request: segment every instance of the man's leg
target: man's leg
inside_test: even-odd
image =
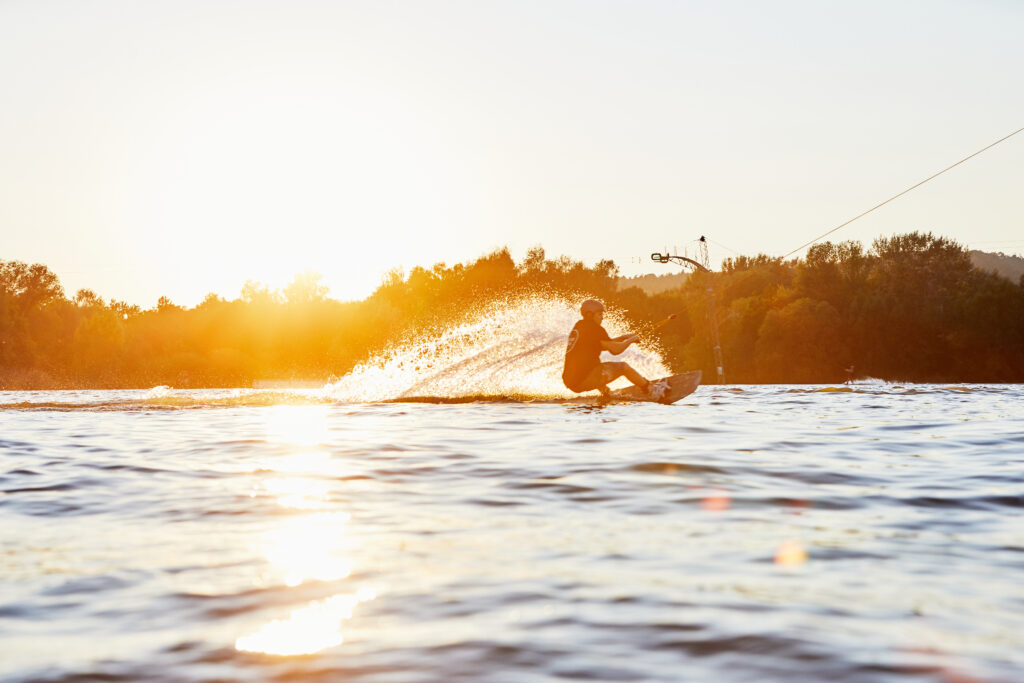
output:
[[[601,363],[593,368],[580,384],[579,391],[587,391],[596,389],[604,396],[610,396],[610,391],[606,384],[618,377],[609,367],[613,363]]]
[[[622,374],[625,375],[628,380],[635,385],[646,390],[650,383],[648,380],[641,375],[627,363],[622,362],[617,364],[622,366]]]
[[[611,393],[607,386],[607,384],[624,375],[633,384],[646,390],[649,384],[648,380],[641,375],[626,362],[604,362],[593,369],[581,385],[583,390],[598,389],[602,395],[607,396]]]

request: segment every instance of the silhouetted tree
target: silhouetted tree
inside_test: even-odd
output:
[[[322,275],[311,271],[306,272],[296,275],[292,282],[285,288],[284,293],[285,301],[290,304],[306,304],[321,301],[325,298],[329,290],[326,286],[321,284]]]
[[[43,265],[0,260],[0,388],[155,386],[239,386],[262,377],[321,378],[340,374],[405,337],[462,320],[468,310],[504,305],[510,296],[536,291],[559,293],[572,300],[596,295],[624,313],[637,330],[674,313],[679,317],[657,333],[665,359],[675,370],[700,369],[715,377],[709,330],[709,302],[716,308],[727,377],[734,382],[832,382],[843,378],[842,368],[854,362],[859,372],[886,379],[929,381],[1024,381],[1024,284],[973,267],[968,252],[954,241],[920,232],[878,239],[867,252],[857,241],[813,245],[803,260],[786,261],[767,255],[726,259],[720,272],[689,274],[672,290],[650,295],[637,287],[618,288],[618,268],[610,259],[589,267],[567,256],[551,259],[536,245],[518,265],[503,248],[466,263],[388,271],[376,291],[364,301],[343,303],[329,299],[317,273],[299,273],[282,294],[252,280],[245,283],[237,300],[228,301],[213,293],[189,310],[163,297],[148,311],[121,301],[104,302],[93,290],[81,289],[69,301],[56,276]]]

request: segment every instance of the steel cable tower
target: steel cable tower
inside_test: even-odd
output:
[[[709,276],[705,276],[706,316],[714,361],[716,368],[718,384],[725,384],[724,367],[712,280]],[[652,253],[651,260],[662,263],[675,262],[682,266],[692,268],[703,273],[711,273],[709,256],[706,237],[702,235],[698,241],[698,252],[696,260],[683,256],[670,254]]]

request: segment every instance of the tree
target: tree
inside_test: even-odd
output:
[[[18,301],[18,305],[21,310],[41,307],[64,299],[64,291],[56,275],[41,263],[30,266],[18,261],[0,261],[0,290],[8,294]]]
[[[130,304],[124,301],[117,301],[111,300],[109,307],[120,317],[123,319],[127,319],[138,315],[141,313],[141,309],[138,305]]]
[[[861,348],[870,349],[872,368],[883,376],[934,381],[949,377],[950,350],[947,333],[954,324],[954,299],[958,291],[967,286],[973,268],[967,251],[954,241],[927,233],[914,232],[875,240],[869,255],[873,257],[863,297],[858,302],[855,319]]]
[[[227,303],[224,299],[216,293],[210,292],[204,297],[203,301],[199,304],[198,308],[207,308]]]
[[[698,369],[715,376],[710,310],[716,310],[727,378],[735,382],[824,382],[842,379],[842,369],[854,361],[859,371],[879,378],[918,381],[1024,381],[1024,285],[972,268],[957,243],[927,234],[913,233],[877,240],[868,253],[856,242],[814,244],[804,260],[788,261],[764,255],[726,260],[722,271],[690,273],[676,288],[653,296],[634,286],[619,290],[615,262],[605,259],[592,266],[566,256],[549,259],[541,246],[533,247],[518,266],[503,248],[463,263],[389,271],[378,289],[365,301],[342,303],[329,299],[317,273],[298,275],[284,296],[256,282],[247,281],[238,300],[227,301],[212,293],[200,305],[185,310],[163,296],[150,311],[119,301],[104,302],[94,291],[83,288],[69,301],[56,277],[44,266],[0,261],[0,387],[15,388],[142,386],[236,386],[267,377],[322,378],[347,372],[353,365],[434,328],[451,329],[472,312],[502,308],[522,294],[543,291],[574,301],[597,296],[626,316],[636,331],[675,312],[679,317],[652,339],[674,371]]]
[[[280,302],[280,294],[275,290],[271,290],[267,285],[251,280],[247,280],[241,290],[240,297],[243,302],[250,304],[272,304]]]
[[[156,310],[161,313],[165,313],[175,311],[179,311],[183,310],[181,306],[175,305],[167,296],[161,296],[158,300]]]
[[[284,297],[288,304],[306,304],[324,300],[329,290],[327,286],[321,284],[322,275],[310,270],[308,270],[295,276],[293,280],[284,290]]]
[[[528,250],[526,256],[519,266],[519,270],[522,274],[535,276],[542,272],[545,264],[545,251],[542,246],[536,245]]]
[[[103,299],[90,289],[80,289],[76,294],[74,300],[75,304],[80,308],[87,307],[104,307]]]
[[[778,310],[768,311],[758,333],[756,356],[759,380],[767,382],[830,382],[842,376],[842,368],[847,362],[848,354],[839,314],[832,305],[824,301],[801,298]]]
[[[795,282],[795,286],[800,293],[806,296],[827,301],[837,308],[845,308],[856,294],[866,277],[869,261],[859,242],[849,241],[837,244],[829,242],[821,243],[811,246],[804,261],[797,266]]]

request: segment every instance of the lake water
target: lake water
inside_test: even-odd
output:
[[[0,392],[0,681],[440,681],[444,680],[539,681],[570,679],[625,681],[1024,681],[1024,387],[1017,385],[898,385],[870,381],[850,387],[705,386],[676,405],[578,406],[555,402],[355,403],[331,391],[219,391]]]

